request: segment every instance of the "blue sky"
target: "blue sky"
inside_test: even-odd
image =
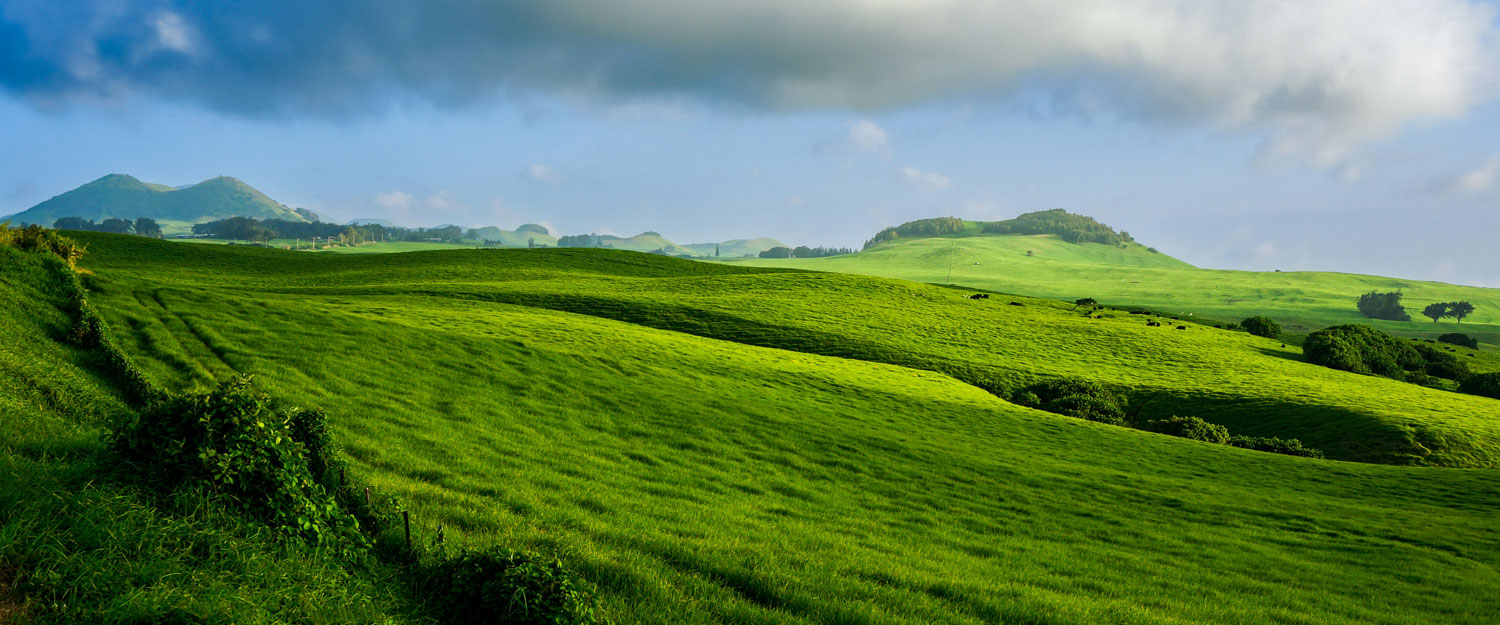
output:
[[[771,235],[792,244],[857,246],[882,226],[934,215],[993,220],[1053,207],[1088,214],[1201,267],[1340,270],[1500,286],[1494,244],[1500,233],[1500,103],[1496,103],[1496,14],[1489,4],[1459,0],[1320,1],[1219,3],[1137,0],[1104,3],[831,1],[683,3],[649,0],[616,3],[554,2],[305,3],[0,2],[0,214],[12,213],[110,172],[177,186],[224,174],[240,178],[279,200],[336,218],[381,217],[412,225],[548,225],[559,233],[658,231],[679,243]]]

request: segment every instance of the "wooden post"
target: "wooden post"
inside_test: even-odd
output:
[[[411,548],[411,536],[409,518],[409,511],[403,511],[403,520],[404,524],[406,545],[409,551]]]
[[[364,494],[365,504],[368,506],[370,503],[370,487],[366,486],[364,490]]]

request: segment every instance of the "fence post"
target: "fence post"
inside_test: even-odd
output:
[[[405,534],[405,538],[407,549],[411,550],[411,535],[409,517],[409,511],[402,511]]]
[[[364,500],[367,507],[370,503],[370,487],[367,485],[364,489]]]

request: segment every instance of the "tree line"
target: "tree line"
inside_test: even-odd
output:
[[[87,220],[79,217],[65,217],[57,219],[52,227],[57,230],[71,230],[105,232],[121,234],[135,234],[141,236],[162,238],[162,230],[155,220],[147,217],[140,217],[134,220],[119,218],[109,218],[97,223],[91,219]]]
[[[1397,321],[1411,321],[1411,317],[1402,304],[1403,293],[1399,290],[1391,292],[1371,292],[1361,295],[1357,302],[1357,309],[1368,318]],[[1467,301],[1432,303],[1423,308],[1422,314],[1436,322],[1445,317],[1455,318],[1459,323],[1475,311],[1475,306]]]
[[[800,246],[793,248],[779,246],[759,252],[759,258],[815,258],[851,254],[855,252],[850,248],[833,248],[820,246],[816,247]]]
[[[1022,214],[1013,219],[988,223],[980,231],[989,234],[1014,235],[1034,235],[1051,234],[1071,243],[1091,242],[1112,245],[1120,245],[1134,240],[1128,232],[1118,231],[1087,216],[1067,213],[1063,208]]]
[[[274,239],[323,239],[336,240],[347,245],[355,245],[369,241],[436,241],[454,243],[463,243],[463,229],[457,226],[447,226],[439,228],[407,228],[386,226],[379,224],[337,224],[318,221],[312,222],[298,222],[276,219],[261,220],[243,217],[231,217],[224,219],[197,224],[192,227],[192,233],[220,238],[264,242]]]

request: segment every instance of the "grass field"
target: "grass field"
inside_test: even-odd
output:
[[[1004,292],[1069,300],[1090,296],[1106,304],[1148,306],[1170,315],[1195,315],[1235,321],[1261,313],[1279,320],[1288,331],[1305,333],[1335,323],[1367,323],[1397,335],[1433,338],[1445,332],[1466,332],[1487,344],[1500,346],[1500,290],[1352,274],[1321,272],[1255,272],[1199,269],[1135,244],[1122,248],[1092,243],[1071,244],[1047,235],[942,237],[892,241],[858,254],[816,259],[749,259],[733,262],[758,266],[792,268],[889,277],[933,283],[949,283]],[[1371,291],[1401,290],[1412,322],[1392,322],[1366,319],[1354,308],[1358,295]],[[1437,324],[1419,314],[1428,302],[1468,300],[1478,309],[1461,325],[1448,318]]]
[[[1097,371],[1116,380],[1161,378],[1160,386],[1203,395],[1227,383],[1211,369],[1213,359],[1232,358],[1248,380],[1219,398],[1236,404],[1257,388],[1266,401],[1312,406],[1301,419],[1371,424],[1368,431],[1425,431],[1448,461],[1486,457],[1493,402],[1308,367],[1264,340],[1199,327],[1146,334],[1138,318],[1090,319],[1043,300],[969,302],[962,292],[907,282],[821,274],[777,273],[602,250],[475,250],[356,257],[175,244],[88,234],[95,301],[138,363],[168,388],[190,388],[245,372],[281,398],[326,408],[362,479],[411,501],[420,536],[441,524],[462,544],[530,545],[556,551],[601,587],[607,613],[619,623],[1491,623],[1500,605],[1492,590],[1500,579],[1500,490],[1489,471],[1317,461],[1215,446],[1060,417],[1010,405],[952,375],[1015,385],[1040,375]],[[1385,395],[1407,403],[1446,405],[1463,414],[1378,412],[1352,401]]]

